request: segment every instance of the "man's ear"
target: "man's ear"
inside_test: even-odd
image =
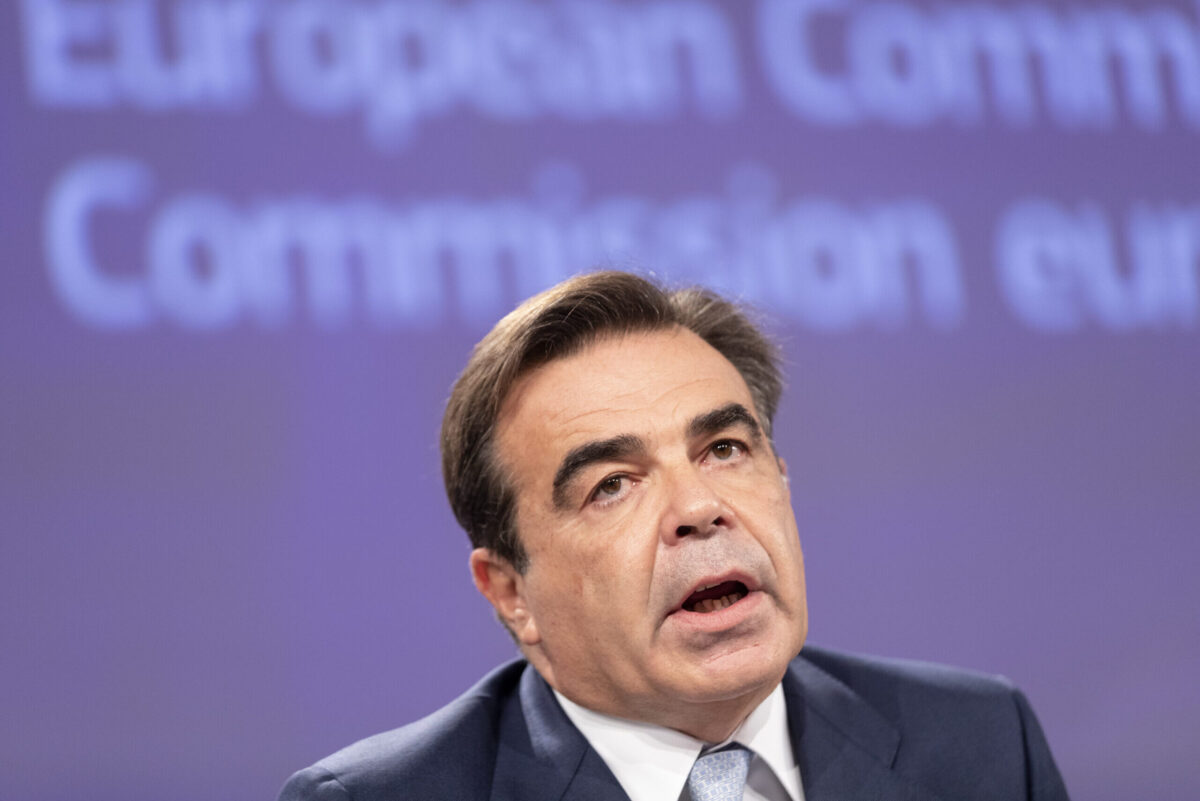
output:
[[[790,486],[786,461],[781,457],[777,457],[778,466],[785,486],[789,486],[790,491]]]
[[[493,606],[500,620],[522,646],[533,646],[540,642],[540,635],[526,600],[524,578],[508,561],[487,548],[476,548],[471,552],[469,562],[472,577],[478,590]]]

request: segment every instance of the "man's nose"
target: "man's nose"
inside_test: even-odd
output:
[[[666,483],[667,505],[661,525],[662,537],[669,544],[686,537],[709,534],[727,524],[729,513],[720,497],[704,475],[693,464],[669,472]]]

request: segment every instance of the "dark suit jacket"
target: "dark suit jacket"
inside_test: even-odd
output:
[[[847,655],[809,646],[792,662],[783,681],[792,741],[800,768],[806,801],[912,800],[969,801],[1066,801],[1067,794],[1035,716],[1021,693],[1004,680],[921,663],[879,660]],[[546,801],[628,800],[612,773],[564,714],[544,680],[521,659],[498,668],[460,698],[422,721],[361,741],[290,777],[279,801],[397,801],[401,799],[446,799]]]

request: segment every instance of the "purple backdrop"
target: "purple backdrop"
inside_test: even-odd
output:
[[[1009,675],[1032,697],[1074,798],[1191,801],[1200,791],[1199,425],[1200,209],[1200,11],[1189,2],[961,3],[782,0],[632,3],[25,0],[0,7],[0,235],[7,266],[0,273],[0,708],[1,798],[144,801],[271,798],[287,774],[353,739],[406,722],[446,702],[514,650],[468,582],[466,541],[444,505],[435,443],[441,403],[471,344],[517,300],[587,266],[614,265],[721,288],[762,308],[785,346],[790,383],[777,426],[808,560],[813,641],[861,651],[943,661]]]

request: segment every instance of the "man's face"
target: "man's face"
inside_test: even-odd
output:
[[[802,555],[785,475],[768,442],[745,382],[732,364],[690,330],[674,329],[605,339],[572,356],[549,363],[522,378],[504,402],[498,426],[497,457],[517,491],[517,530],[529,556],[528,569],[516,579],[521,613],[510,623],[532,661],[555,688],[581,705],[618,716],[672,725],[682,707],[766,697],[804,642],[807,618]]]

